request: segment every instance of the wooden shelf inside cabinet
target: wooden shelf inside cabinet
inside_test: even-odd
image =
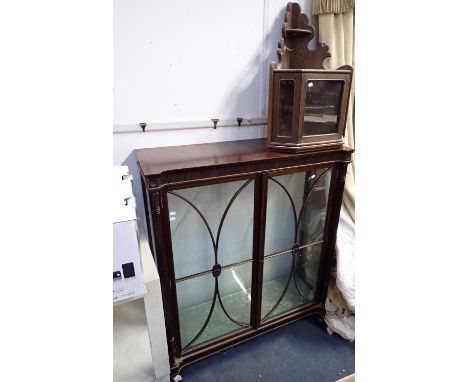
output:
[[[250,140],[135,150],[142,181],[149,241],[160,273],[168,349],[172,376],[176,376],[185,365],[306,316],[313,316],[322,319],[335,242],[347,165],[350,161],[353,150],[343,146],[299,153],[267,151],[266,139]]]

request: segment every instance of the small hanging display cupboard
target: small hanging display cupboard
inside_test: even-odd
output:
[[[277,151],[298,152],[340,146],[343,142],[344,133],[351,86],[352,72],[352,66],[343,66],[335,70],[326,70],[323,65],[323,61],[330,56],[326,44],[317,43],[317,49],[309,51],[308,45],[314,36],[315,32],[306,15],[301,13],[301,7],[296,3],[288,3],[287,10],[282,28],[282,37],[279,42],[277,51],[279,59],[278,63],[272,62],[270,69],[269,110],[268,117],[268,150]]]

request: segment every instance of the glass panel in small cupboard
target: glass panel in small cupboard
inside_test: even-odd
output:
[[[277,132],[277,136],[282,137],[290,138],[292,135],[293,115],[294,105],[294,101],[295,81],[290,79],[284,79],[279,81],[280,94],[278,104],[278,116],[279,114],[278,123],[279,123]]]
[[[338,129],[338,118],[340,111],[340,107],[344,81],[332,80],[320,80],[310,80],[306,81],[306,85],[304,112],[304,127],[303,137],[308,136],[337,133]]]

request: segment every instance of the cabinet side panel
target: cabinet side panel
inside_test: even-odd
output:
[[[170,240],[170,235],[168,235],[168,227],[169,222],[167,204],[167,195],[163,192],[154,192],[150,194],[151,206],[151,213],[154,218],[153,234],[155,238],[157,261],[159,268],[163,301],[164,312],[171,370],[177,367],[177,362],[176,358],[180,358],[180,337],[177,310],[177,302],[175,290],[175,283]]]
[[[154,232],[154,226],[153,217],[151,213],[150,206],[149,194],[143,177],[141,177],[142,196],[144,203],[145,218],[147,231],[147,235],[148,241],[152,254],[152,255],[157,267],[158,267],[156,252],[156,247],[155,240],[153,232]]]

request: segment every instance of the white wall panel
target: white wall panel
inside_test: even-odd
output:
[[[283,0],[200,0],[196,1],[178,0],[114,0],[114,125],[167,122],[208,121],[212,118],[231,119],[240,116],[244,118],[257,118],[266,116],[267,83],[269,62],[276,59],[276,50],[287,1]],[[311,0],[301,0],[303,11],[310,15]]]

